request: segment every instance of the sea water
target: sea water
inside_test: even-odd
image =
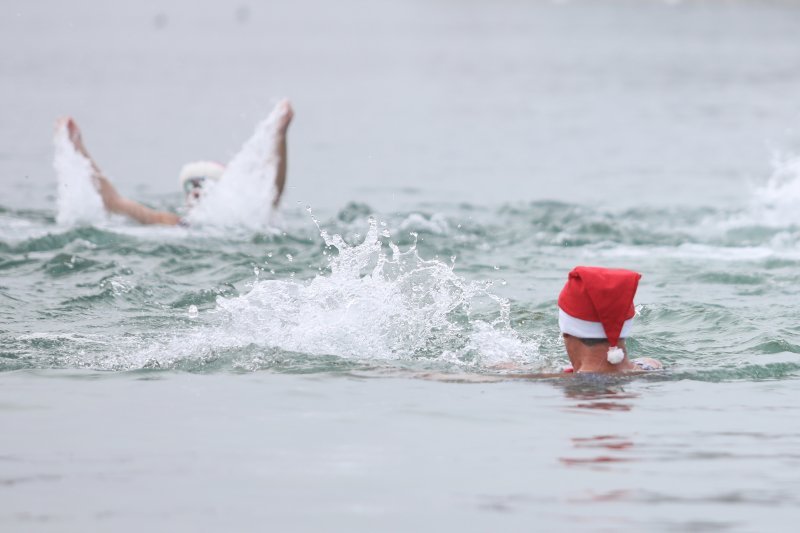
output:
[[[3,531],[522,530],[563,531],[792,531],[797,520],[800,434],[791,422],[797,417],[800,236],[800,175],[798,6],[790,2],[354,2],[269,6],[207,2],[127,6],[19,4],[0,23],[5,128],[0,129],[0,525]],[[631,354],[661,359],[667,371],[634,377],[556,376],[566,360],[557,325],[556,298],[569,270],[578,263],[629,268],[642,273]],[[89,150],[122,193],[160,208],[184,209],[173,173],[190,159],[233,160],[227,184],[185,228],[143,227],[105,214],[87,179],[89,167],[50,124],[65,112],[75,115]],[[265,198],[235,190],[258,188],[271,173],[271,98],[291,96],[297,114],[289,134],[289,180],[282,208],[273,214]]]

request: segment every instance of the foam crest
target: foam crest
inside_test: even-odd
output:
[[[64,225],[91,224],[105,220],[106,215],[101,198],[92,183],[92,173],[91,164],[88,159],[77,151],[69,139],[66,124],[62,124],[57,128],[54,138],[55,157],[53,163],[57,178],[58,187],[57,204],[57,222]]]
[[[202,201],[190,211],[187,217],[192,224],[228,227],[241,227],[253,229],[261,229],[269,226],[272,214],[272,202],[275,194],[274,185],[277,164],[274,151],[277,123],[283,112],[281,106],[277,106],[268,117],[257,125],[254,132],[228,164],[222,177],[218,182],[207,184]]]

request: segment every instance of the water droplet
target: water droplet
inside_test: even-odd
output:
[[[293,258],[292,254],[286,254],[286,259],[290,262],[294,261],[293,260]]]
[[[500,267],[496,265],[492,268],[494,268],[494,270],[499,270],[500,268]]]
[[[273,253],[272,252],[268,252],[267,255],[267,257],[271,258],[273,255]]]
[[[194,318],[198,316],[199,312],[197,306],[195,305],[190,305],[187,309],[187,314],[190,318]]]

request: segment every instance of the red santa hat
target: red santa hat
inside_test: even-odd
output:
[[[562,332],[580,338],[605,338],[609,341],[608,361],[613,364],[618,364],[624,360],[624,352],[617,346],[619,339],[627,336],[632,327],[632,322],[635,312],[633,301],[641,274],[627,270],[577,266],[569,274],[568,279],[558,298],[559,314],[559,325]]]

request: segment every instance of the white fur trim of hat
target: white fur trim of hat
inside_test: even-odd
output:
[[[568,314],[559,308],[559,325],[561,332],[580,338],[593,339],[603,339],[607,338],[605,331],[601,322],[586,321],[572,316]],[[633,318],[624,321],[619,337],[624,338],[628,337],[633,327]]]
[[[222,176],[226,167],[218,162],[210,161],[197,161],[183,165],[179,175],[179,182],[182,188],[188,179],[203,178],[218,181]]]
[[[602,339],[607,337],[602,323],[583,320],[571,316],[559,308],[559,327],[562,332],[579,338]],[[614,347],[609,349],[607,357],[610,364],[620,364],[624,359],[624,352],[620,348]],[[624,321],[619,338],[624,339],[629,335],[633,325],[633,318]]]

